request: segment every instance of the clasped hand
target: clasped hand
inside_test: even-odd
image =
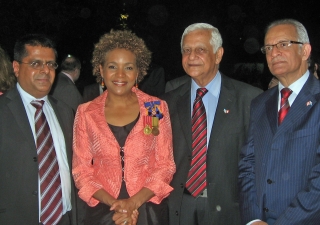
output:
[[[137,222],[138,216],[138,212],[137,208],[138,208],[137,204],[131,199],[130,198],[128,199],[120,199],[113,202],[111,206],[110,210],[114,210],[115,213],[114,214],[112,218],[116,225],[122,225],[120,224],[131,225],[135,225]]]

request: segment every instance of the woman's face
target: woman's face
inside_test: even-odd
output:
[[[137,77],[139,73],[136,63],[136,58],[135,54],[130,51],[121,48],[117,48],[106,53],[104,64],[100,66],[100,72],[104,80],[106,86],[109,93],[120,95],[124,95],[130,93],[131,89],[134,85]]]

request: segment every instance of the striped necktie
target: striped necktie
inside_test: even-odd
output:
[[[281,91],[281,96],[280,109],[278,115],[278,125],[280,125],[284,119],[288,112],[290,108],[289,102],[288,99],[292,92],[292,90],[288,88],[283,88]]]
[[[40,221],[45,225],[54,225],[58,223],[62,216],[62,195],[60,175],[58,163],[54,146],[49,126],[46,119],[45,115],[43,112],[43,107],[44,101],[42,100],[40,101],[32,101],[31,104],[36,108],[35,119],[35,126],[37,146],[38,161],[39,167],[41,206]]]
[[[207,140],[207,121],[205,108],[203,103],[202,98],[208,91],[205,87],[197,89],[196,98],[193,105],[192,122],[192,154],[191,167],[188,174],[188,178],[186,183],[186,187],[189,192],[195,197],[199,196],[203,192],[207,185],[206,178],[206,162]]]

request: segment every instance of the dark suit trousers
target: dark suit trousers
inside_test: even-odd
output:
[[[210,223],[210,217],[208,208],[209,208],[208,202],[208,198],[201,197],[195,198],[193,196],[184,193],[183,195],[181,207],[181,213],[184,215],[180,217],[180,223],[178,224],[189,225],[209,225]]]

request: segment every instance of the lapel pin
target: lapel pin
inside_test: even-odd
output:
[[[312,101],[308,101],[306,104],[306,106],[312,106]]]
[[[225,109],[224,108],[224,113],[227,114],[229,113],[229,110]]]

